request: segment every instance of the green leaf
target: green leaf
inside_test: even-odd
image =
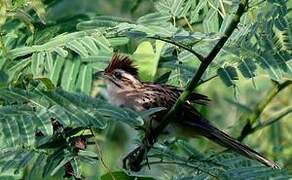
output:
[[[68,42],[66,45],[66,47],[70,49],[78,54],[82,57],[88,57],[89,55],[86,48],[77,40],[75,40]]]
[[[45,69],[48,75],[50,75],[53,69],[54,63],[54,61],[51,53],[47,52],[44,54],[46,54],[45,59]]]
[[[220,68],[217,70],[217,74],[218,74],[220,78],[227,87],[233,86],[235,85],[234,80],[238,80],[238,76],[235,68],[231,66],[226,66],[228,67]]]
[[[139,72],[140,76],[143,81],[148,81],[153,82],[155,77],[158,66],[158,63],[160,58],[160,54],[165,43],[161,41],[155,41],[156,51],[154,51],[154,49],[150,42],[146,41],[145,41],[141,43],[140,43],[133,55],[134,62],[139,66]]]
[[[158,25],[164,22],[165,22],[169,21],[171,17],[168,13],[162,12],[154,12],[156,13],[151,13],[140,17],[140,18],[137,19],[137,23],[145,25]]]
[[[46,86],[47,90],[54,90],[55,89],[55,85],[53,83],[49,78],[39,77],[41,78],[36,78],[34,79],[39,80]]]
[[[79,91],[85,93],[86,95],[90,95],[92,82],[92,74],[93,74],[91,66],[87,65],[85,65],[81,64],[77,82],[76,85],[76,91]]]
[[[201,10],[204,9],[204,6],[205,8],[208,1],[199,1],[199,2],[196,7],[195,10],[191,11],[191,16],[190,14],[191,19],[191,23],[195,22],[199,20],[199,15]]]
[[[41,111],[36,114],[36,118],[34,122],[37,130],[41,131],[45,136],[49,136],[53,135],[53,128],[50,120],[51,116],[50,115],[46,109],[42,109]],[[62,119],[64,118],[59,118]]]
[[[5,87],[7,86],[8,80],[8,75],[4,72],[1,70],[0,71],[0,88]]]
[[[60,77],[61,73],[61,71],[63,67],[65,60],[65,59],[59,56],[58,56],[54,63],[54,65],[50,75],[50,78],[53,84],[56,86],[58,85],[58,81]]]
[[[28,175],[28,179],[32,180],[36,178],[34,177],[38,177],[38,176],[43,169],[44,164],[46,160],[46,155],[44,153],[40,153],[37,158],[33,165],[31,170],[30,170]]]
[[[61,86],[64,90],[71,91],[71,92],[74,91],[74,87],[77,77],[79,70],[80,64],[80,60],[75,59],[73,60],[66,60],[65,63],[65,68],[63,73],[61,82]]]
[[[129,38],[125,37],[117,37],[113,38],[109,38],[108,40],[112,47],[113,46],[114,47],[124,45],[129,43]]]
[[[248,79],[252,78],[256,76],[255,72],[257,68],[256,65],[252,59],[246,58],[247,59],[243,59],[241,63],[238,66],[238,68],[242,74],[246,79]]]
[[[208,13],[206,18],[205,18],[203,22],[204,32],[210,33],[213,32],[218,32],[219,28],[218,12],[215,10],[211,8]]]
[[[1,0],[0,3],[0,29],[2,25],[5,24],[7,16],[6,13],[7,9],[6,2],[5,0]]]
[[[68,51],[65,50],[61,47],[57,47],[52,50],[54,51],[60,56],[64,58],[66,58],[68,55]]]
[[[31,5],[36,12],[40,19],[43,24],[45,24],[45,7],[41,0],[30,0],[31,4]]]
[[[54,166],[54,168],[50,174],[50,176],[54,176],[63,166],[64,168],[64,165],[72,160],[74,158],[71,156],[65,156],[63,160],[59,163],[58,164],[55,168]]]
[[[98,55],[99,51],[99,50],[93,38],[88,36],[87,36],[82,39],[80,39],[80,44],[81,42],[83,46],[87,48],[88,52],[91,56],[94,55]]]
[[[42,52],[38,52],[40,53],[34,53],[32,56],[31,62],[32,62],[31,70],[34,77],[39,77],[43,76],[43,73],[45,69],[44,56],[45,54]]]
[[[64,158],[64,152],[62,148],[60,148],[56,150],[55,149],[54,153],[53,153],[49,156],[48,156],[46,164],[45,164],[42,176],[45,177],[47,177],[55,168],[56,170],[56,168]]]
[[[29,164],[35,155],[36,154],[32,151],[30,152],[24,153],[24,154],[20,161],[19,160],[19,164],[17,166],[15,171],[13,172],[16,174],[18,174],[20,170],[28,165],[28,162]]]
[[[77,178],[81,179],[81,173],[80,169],[79,164],[76,158],[73,158],[71,161],[71,163],[73,170],[75,178]]]

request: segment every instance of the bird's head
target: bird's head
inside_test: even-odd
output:
[[[138,78],[138,71],[137,67],[133,65],[133,62],[129,57],[116,54],[112,57],[112,58],[111,62],[109,64],[105,69],[104,71],[96,73],[98,74],[102,74],[108,87],[111,87],[123,89],[135,88],[141,86],[141,83]]]

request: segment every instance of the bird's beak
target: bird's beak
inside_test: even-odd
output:
[[[105,75],[104,71],[98,71],[94,74],[95,78],[105,77],[103,76]]]
[[[104,71],[97,71],[94,76],[96,77],[94,78],[98,78],[96,79],[100,78],[109,80],[114,81],[112,77],[108,75],[109,74]]]

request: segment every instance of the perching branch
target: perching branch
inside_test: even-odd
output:
[[[161,122],[157,127],[146,132],[145,136],[143,140],[143,144],[138,147],[127,156],[124,160],[124,165],[129,166],[131,170],[139,171],[141,168],[141,164],[145,156],[157,139],[160,134],[169,123],[174,120],[176,116],[183,106],[184,103],[186,102],[193,91],[198,85],[201,78],[208,67],[218,54],[235,29],[236,29],[240,21],[241,16],[243,15],[246,10],[248,4],[248,0],[240,0],[239,6],[230,23],[226,29],[223,36],[222,36],[207,56],[203,60],[200,65],[197,72],[189,83],[174,105],[167,113],[163,118]]]
[[[274,98],[278,93],[287,87],[292,84],[292,80],[288,80],[280,84],[276,82],[273,83],[273,87],[272,88],[261,102],[258,103],[253,111],[253,113],[248,115],[248,117],[247,118],[244,114],[241,118],[240,116],[240,119],[246,119],[246,124],[242,130],[239,137],[237,139],[240,141],[242,141],[245,137],[253,132],[254,132],[254,128],[251,127],[256,123],[256,122],[259,117],[262,113],[266,107]]]

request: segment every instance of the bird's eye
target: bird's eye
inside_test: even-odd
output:
[[[114,72],[113,75],[115,77],[118,79],[120,79],[122,76],[120,72]]]

